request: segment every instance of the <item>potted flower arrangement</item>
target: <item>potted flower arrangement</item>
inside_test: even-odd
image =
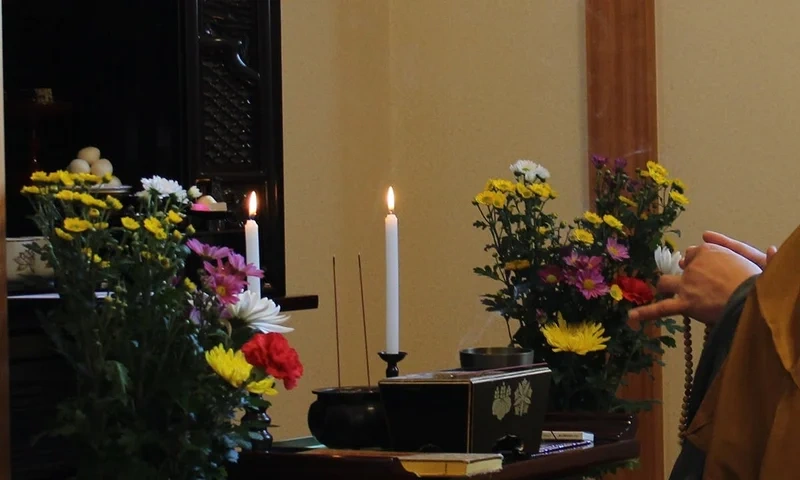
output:
[[[255,421],[234,422],[237,411],[268,408],[267,396],[277,394],[276,381],[281,379],[287,389],[293,388],[303,371],[297,355],[282,334],[292,330],[282,325],[287,318],[272,301],[244,290],[247,275],[264,276],[260,270],[226,247],[213,247],[190,238],[195,232],[185,216],[191,199],[200,195],[195,186],[186,191],[177,182],[157,177],[144,179],[134,205],[126,207],[116,197],[99,195],[94,187],[103,180],[95,175],[35,172],[23,191],[34,207],[33,220],[48,242],[30,247],[53,267],[60,305],[42,321],[58,352],[67,360],[75,375],[76,392],[58,406],[58,427],[51,433],[66,437],[75,449],[79,479],[125,478],[216,479],[226,477],[226,464],[264,438],[264,426]],[[201,272],[186,272],[186,261],[192,251],[204,259]]]
[[[502,287],[496,292],[484,295],[482,300],[489,311],[497,312],[505,319],[512,344],[533,349],[536,360],[549,364],[553,375],[549,401],[550,411],[637,412],[650,407],[652,399],[625,400],[618,397],[617,392],[629,374],[649,372],[654,364],[660,364],[665,347],[676,347],[672,335],[682,329],[671,318],[631,325],[627,318],[628,309],[654,301],[654,286],[660,274],[677,269],[680,256],[664,235],[675,232],[671,226],[688,203],[684,185],[679,179],[670,179],[668,171],[661,165],[651,162],[632,176],[627,173],[624,158],[611,163],[607,159],[595,156],[592,160],[595,173],[596,198],[594,208],[569,222],[562,221],[546,207],[557,195],[550,183],[548,169],[531,161],[521,160],[510,166],[513,180],[491,179],[473,201],[481,216],[474,226],[490,234],[491,240],[484,249],[492,254],[490,264],[474,269],[477,274],[498,281]]]

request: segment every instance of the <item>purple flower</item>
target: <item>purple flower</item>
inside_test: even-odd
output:
[[[236,303],[238,300],[237,294],[242,292],[246,284],[246,281],[236,276],[218,273],[209,275],[205,279],[206,286],[213,292],[221,303],[226,305]]]
[[[191,239],[186,242],[187,247],[196,254],[206,259],[220,259],[230,255],[232,252],[230,248],[226,247],[216,247],[205,244],[196,239]]]
[[[599,271],[595,269],[591,270],[585,270],[578,272],[575,285],[586,299],[596,298],[608,293],[610,289]]]
[[[608,158],[597,155],[592,155],[591,160],[591,161],[595,168],[599,169],[603,167],[607,164],[607,159]]]
[[[565,257],[564,260],[567,265],[578,270],[596,270],[602,263],[602,257],[594,256],[579,255],[573,251],[569,257]]]
[[[245,276],[251,276],[261,278],[264,276],[264,272],[252,264],[246,264],[245,258],[238,254],[232,252],[227,256],[228,265],[233,272],[241,274]]]
[[[620,170],[624,170],[628,163],[626,159],[621,157],[615,159],[615,169],[619,171]]]
[[[612,237],[607,240],[606,250],[612,259],[616,261],[620,261],[624,260],[629,259],[629,251],[627,247],[623,244],[617,241],[616,237]]]

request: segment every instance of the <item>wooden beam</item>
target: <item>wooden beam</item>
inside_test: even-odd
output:
[[[9,389],[9,361],[7,311],[7,288],[6,259],[6,194],[5,173],[4,110],[3,98],[0,96],[0,264],[3,268],[0,277],[0,478],[11,478],[10,467],[10,440]],[[2,31],[2,5],[0,5],[0,92],[3,92]]]
[[[657,105],[655,39],[655,0],[586,0],[585,10],[588,116],[588,139],[589,153],[615,158],[620,157],[627,159],[629,172],[644,167],[648,160],[657,161]],[[663,425],[662,408],[658,405],[654,410],[639,416],[638,437],[641,443],[641,466],[640,470],[623,472],[616,475],[616,479],[664,480]],[[632,377],[622,394],[625,398],[639,398],[662,399],[662,370],[656,365],[653,372],[655,379],[643,375]],[[594,179],[594,167],[587,165],[591,173],[589,178]],[[594,182],[590,181],[590,189],[594,188]]]

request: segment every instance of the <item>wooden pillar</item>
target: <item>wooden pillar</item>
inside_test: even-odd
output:
[[[628,160],[629,171],[644,167],[648,160],[657,161],[657,107],[655,41],[655,0],[585,0],[588,119],[588,139],[589,153],[613,158],[622,157]],[[662,408],[657,405],[652,412],[639,415],[639,436],[641,443],[641,468],[637,471],[620,473],[615,477],[621,479],[662,480],[664,474]],[[622,394],[627,398],[643,398],[662,399],[662,369],[656,365],[653,372],[655,379],[642,375],[630,378],[628,386]],[[587,165],[591,172],[590,178],[595,178],[592,165]]]
[[[5,269],[6,261],[6,202],[5,169],[4,118],[4,110],[3,97],[0,97],[0,266],[2,266],[2,274],[0,274],[0,478],[6,479],[11,478],[10,463],[9,370],[8,364],[9,360],[7,313],[7,277]],[[3,92],[2,37],[2,5],[0,5],[0,92]]]

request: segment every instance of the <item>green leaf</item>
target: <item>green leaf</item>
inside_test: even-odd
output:
[[[120,396],[126,395],[129,386],[130,380],[128,373],[128,369],[121,363],[117,361],[109,360],[105,364],[105,371],[106,379],[110,381],[116,394]]]

